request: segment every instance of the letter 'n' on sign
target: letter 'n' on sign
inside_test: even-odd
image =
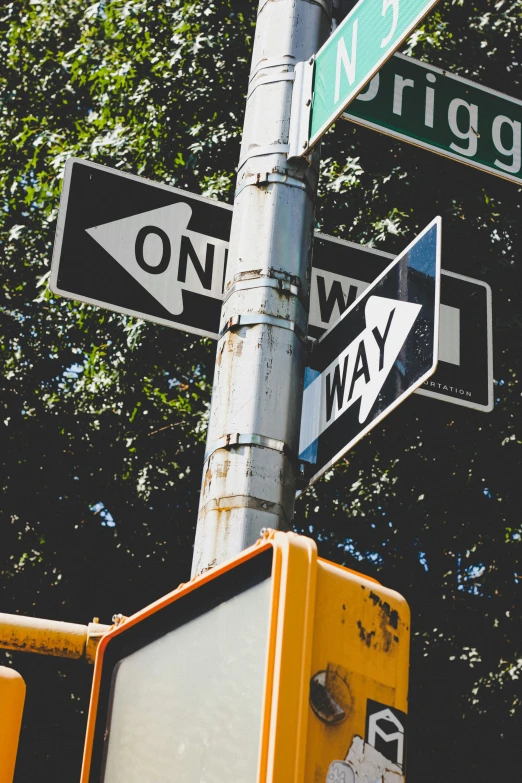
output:
[[[436,370],[438,355],[440,292],[440,218],[435,218],[419,235],[344,312],[314,345],[305,375],[299,454],[300,460],[309,463],[310,484],[316,480],[362,437],[427,379]]]
[[[208,290],[212,290],[215,245],[205,241],[205,262],[202,264],[191,240],[188,235],[182,235],[179,259],[178,274],[177,279],[181,282],[185,283],[187,279],[187,267],[189,258],[200,282],[203,287]]]
[[[356,19],[352,25],[351,36],[351,51],[349,56],[347,50],[344,36],[340,36],[338,41],[335,83],[334,104],[337,104],[340,99],[341,81],[342,74],[346,77],[350,86],[354,83],[356,70],[357,40],[358,20]]]

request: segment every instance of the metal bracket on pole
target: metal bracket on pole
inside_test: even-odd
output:
[[[281,281],[297,287],[299,290],[301,287],[301,282],[300,278],[281,269],[269,267],[264,275],[260,275],[258,271],[252,270],[236,273],[231,280],[231,285],[234,285],[239,282],[250,281],[254,281],[260,279],[270,279],[276,281]]]
[[[300,62],[295,65],[295,78],[292,97],[289,133],[289,145],[288,158],[306,156],[309,152],[309,133],[313,93],[314,57],[305,62]]]
[[[243,189],[249,186],[261,187],[271,183],[280,183],[303,190],[308,190],[313,198],[310,186],[306,181],[297,178],[286,174],[274,172],[260,172],[244,178],[240,187],[235,192],[234,196],[236,199]]]
[[[309,479],[313,474],[310,463],[300,460],[299,463],[299,472],[296,481],[296,498],[299,497],[308,486]]]
[[[274,154],[287,154],[289,151],[289,144],[271,144],[269,145],[261,145],[254,147],[244,156],[239,160],[238,171],[244,166],[246,162],[252,158]]]
[[[296,57],[292,55],[286,55],[282,57],[266,58],[262,59],[252,71],[249,78],[249,84],[251,84],[259,72],[272,68],[288,66],[290,67],[294,67],[296,62]]]
[[[224,436],[210,445],[205,454],[204,461],[205,463],[216,450],[221,449],[228,449],[241,446],[247,446],[251,445],[260,446],[284,453],[295,460],[295,456],[291,449],[283,441],[253,433],[246,434],[232,433]]]
[[[306,340],[306,344],[307,354],[311,354],[314,349],[314,348],[318,341],[318,338],[315,338],[309,335],[308,334]]]
[[[251,86],[247,95],[247,99],[249,99],[253,93],[258,87],[266,84],[287,81],[295,81],[295,73],[287,71],[288,72],[281,72],[274,74],[267,74],[261,77]]]
[[[235,282],[228,290],[223,299],[223,305],[233,293],[237,291],[261,287],[278,289],[279,291],[299,297],[299,287],[284,279],[262,276],[257,277]]]
[[[299,339],[306,340],[306,335],[296,323],[288,319],[278,317],[260,313],[255,313],[251,315],[240,315],[234,316],[229,319],[219,333],[219,340],[229,331],[237,329],[243,326],[250,326],[260,324],[265,324],[289,330],[295,332]]]
[[[214,511],[221,512],[239,508],[248,508],[278,516],[284,522],[283,527],[290,530],[290,526],[284,509],[280,504],[261,499],[253,496],[241,495],[235,495],[233,496],[223,496],[218,499],[213,499],[202,507],[202,513],[206,515],[210,512]]]

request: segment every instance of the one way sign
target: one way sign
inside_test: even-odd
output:
[[[217,339],[232,216],[232,208],[183,191],[86,161],[72,158],[66,164],[50,279],[51,290],[61,295]]]
[[[311,464],[311,484],[315,481],[372,428],[428,378],[436,370],[438,355],[440,288],[440,218],[435,218],[315,344],[305,376],[299,452],[300,459]]]
[[[66,163],[50,280],[51,290],[60,295],[218,340],[233,207],[85,160],[71,159]],[[484,411],[493,409],[491,290],[483,282],[442,270],[439,330],[439,363],[436,374],[417,393]],[[318,338],[389,264],[393,255],[315,232],[309,318],[309,335]]]

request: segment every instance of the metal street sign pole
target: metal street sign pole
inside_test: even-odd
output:
[[[522,184],[522,101],[488,88],[482,85],[428,64],[400,54],[395,54],[371,81],[366,90],[358,95],[341,117],[514,182]]]
[[[193,575],[202,572],[257,541],[261,527],[284,528],[290,525],[294,506],[308,303],[308,280],[313,234],[314,201],[318,174],[317,158],[310,167],[305,160],[288,161],[288,132],[295,63],[309,58],[320,46],[331,30],[330,1],[310,3],[305,0],[283,0],[260,3],[258,14],[232,224],[221,323],[193,562]]]
[[[313,58],[298,67],[299,86],[292,109],[291,144],[290,156],[307,156],[312,148],[352,101],[436,4],[439,0],[360,0]]]

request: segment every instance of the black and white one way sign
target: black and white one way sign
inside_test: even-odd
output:
[[[305,378],[299,452],[300,459],[313,465],[311,483],[315,481],[347,451],[434,372],[437,365],[440,293],[440,218],[435,218],[322,337],[315,344]]]
[[[205,336],[217,338],[232,216],[231,208],[180,190],[82,160],[69,159],[66,164],[50,281],[51,290],[61,295]]]
[[[50,284],[52,291],[67,297],[212,338],[218,337],[232,215],[231,206],[83,160],[71,159],[67,161],[55,243]],[[493,396],[491,290],[484,282],[442,270],[439,330],[439,364],[435,375],[426,381],[418,393],[484,411],[492,410]],[[310,291],[309,335],[319,338],[386,268],[394,256],[375,249],[316,233],[314,240],[313,265]]]
[[[489,285],[485,282],[441,269],[439,333],[439,353],[437,370],[415,393],[488,413],[493,408],[492,292]],[[310,292],[309,336],[319,338],[388,266],[395,256],[367,246],[316,233],[314,241],[313,263]]]

